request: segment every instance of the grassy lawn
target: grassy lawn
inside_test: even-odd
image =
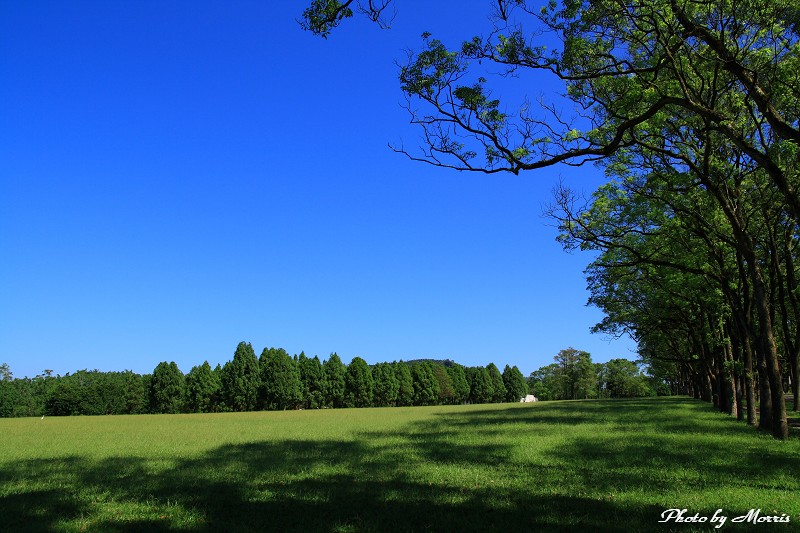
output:
[[[15,531],[390,531],[526,531],[559,530],[612,531],[704,531],[703,524],[658,524],[664,509],[680,508],[711,517],[717,509],[730,518],[761,508],[762,514],[791,515],[791,524],[726,524],[716,531],[792,531],[800,529],[800,437],[782,443],[712,410],[707,404],[684,398],[619,401],[594,401],[440,407],[244,413],[239,414],[0,419],[0,528]]]

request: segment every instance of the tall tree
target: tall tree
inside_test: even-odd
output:
[[[374,380],[374,406],[392,406],[397,404],[400,388],[400,384],[392,364],[384,362],[376,364],[372,368],[372,373]]]
[[[492,392],[491,401],[495,403],[504,402],[507,393],[502,375],[497,367],[494,363],[489,363],[486,368],[492,384]]]
[[[283,348],[265,348],[260,357],[259,362],[261,373],[260,401],[262,408],[276,410],[294,409],[302,402],[300,375],[297,363]]]
[[[455,393],[453,383],[446,367],[441,364],[431,364],[431,369],[438,385],[437,403],[444,405],[455,403]]]
[[[408,406],[413,405],[414,399],[414,392],[413,379],[409,365],[401,360],[401,361],[393,363],[393,366],[398,384],[398,398],[397,403],[401,406]]]
[[[494,392],[492,380],[486,367],[471,367],[467,369],[467,374],[470,381],[470,394],[469,399],[471,403],[479,404],[484,403],[491,403]]]
[[[256,409],[260,382],[260,374],[259,363],[251,344],[241,341],[237,346],[232,360],[224,364],[220,378],[223,401],[228,409],[232,411],[251,411]]]
[[[185,392],[185,378],[175,362],[161,362],[155,368],[152,375],[151,388],[151,410],[155,413],[179,413],[183,409]]]
[[[502,377],[506,392],[505,402],[518,402],[527,395],[528,391],[527,384],[523,375],[520,371],[517,366],[510,367],[509,365],[506,365],[502,373]]]
[[[453,391],[453,402],[459,404],[467,402],[469,398],[470,387],[465,374],[464,368],[461,365],[455,364],[446,368],[451,380]]]
[[[305,408],[314,409],[322,408],[325,404],[324,393],[325,395],[325,376],[322,364],[318,356],[309,359],[302,351],[298,359],[298,369],[300,373],[301,389],[301,395],[303,404]]]
[[[583,399],[595,397],[597,388],[596,382],[597,378],[590,354],[571,347],[558,352],[554,359],[558,366],[557,381],[559,390],[557,394],[560,399]]]
[[[345,378],[347,369],[339,357],[336,353],[332,353],[327,360],[323,363],[323,367],[325,376],[325,402],[327,406],[335,408],[345,407],[345,391],[346,393]]]
[[[414,362],[411,366],[411,372],[414,391],[414,405],[421,406],[430,405],[434,405],[438,402],[439,394],[439,385],[433,370],[432,364],[427,361]]]
[[[202,413],[216,412],[221,388],[221,384],[218,376],[213,372],[207,360],[202,365],[194,366],[186,376],[187,410],[191,412]]]
[[[368,407],[372,406],[373,396],[374,380],[369,366],[364,359],[358,357],[354,357],[348,366],[345,376],[345,404],[349,407]]]

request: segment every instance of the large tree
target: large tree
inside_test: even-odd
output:
[[[400,390],[400,382],[397,378],[394,367],[391,363],[384,362],[376,364],[372,368],[372,373],[374,380],[374,406],[392,406],[397,404]]]
[[[325,376],[322,364],[318,356],[309,359],[302,351],[297,361],[301,384],[301,395],[303,404],[305,408],[315,409],[322,408],[325,404],[324,393],[325,395]]]
[[[152,375],[151,388],[151,410],[155,413],[180,413],[184,406],[185,384],[185,378],[175,362],[161,362],[155,368]]]
[[[348,366],[345,376],[345,403],[347,407],[371,407],[373,398],[374,381],[370,367],[365,360],[359,357],[354,357]]]
[[[241,341],[237,346],[232,360],[225,363],[220,376],[222,395],[225,405],[229,411],[251,411],[256,409],[260,382],[260,374],[259,363],[251,344]]]
[[[261,371],[259,399],[262,408],[276,410],[294,409],[302,402],[302,393],[299,368],[296,361],[283,348],[265,348],[260,356],[259,363]]]
[[[324,396],[326,406],[335,408],[344,407],[345,403],[345,394],[346,390],[345,381],[347,370],[337,353],[333,352],[323,364],[323,368],[325,377],[325,385]]]
[[[502,377],[506,392],[505,402],[517,402],[528,394],[528,390],[527,383],[523,375],[520,371],[517,366],[513,366],[506,365],[503,370]]]
[[[194,366],[186,376],[186,392],[187,408],[190,412],[207,413],[216,411],[218,407],[221,384],[218,375],[213,372],[207,360],[202,365]]]

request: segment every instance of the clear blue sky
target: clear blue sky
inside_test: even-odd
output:
[[[560,167],[518,176],[488,176],[453,172],[412,162],[388,150],[389,141],[416,145],[420,133],[408,124],[394,64],[419,45],[423,30],[454,44],[487,29],[488,2],[398,0],[398,15],[390,32],[354,19],[326,41],[303,32],[296,23],[305,2],[105,1],[0,2],[0,357],[18,378],[51,369],[60,374],[82,369],[151,371],[161,361],[175,361],[184,372],[207,359],[213,365],[230,359],[239,340],[251,341],[258,354],[269,345],[324,358],[336,350],[345,362],[358,355],[371,363],[409,358],[449,358],[466,365],[515,364],[527,375],[568,345],[591,352],[595,361],[634,356],[632,340],[612,341],[588,331],[602,317],[597,309],[584,307],[588,296],[582,272],[591,256],[563,253],[541,212],[559,178],[575,189],[591,192],[603,178],[597,169]],[[532,96],[559,89],[536,80]]]

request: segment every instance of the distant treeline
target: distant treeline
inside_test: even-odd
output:
[[[250,343],[240,342],[231,360],[212,369],[207,361],[184,374],[174,362],[160,362],[150,374],[140,375],[131,371],[107,372],[83,370],[62,376],[55,376],[49,371],[33,378],[13,379],[8,365],[0,365],[0,417],[165,413],[234,412],[268,410],[437,405],[448,404],[517,402],[529,393],[529,383],[542,399],[560,399],[568,397],[558,393],[558,387],[569,387],[570,376],[586,380],[577,373],[554,371],[551,376],[541,369],[526,380],[517,367],[506,365],[502,373],[494,363],[481,367],[465,367],[449,360],[442,361],[423,359],[368,365],[364,359],[356,357],[346,366],[335,352],[325,361],[303,354],[291,356],[282,348],[267,348],[257,357]],[[590,380],[599,393],[578,397],[647,395],[654,394],[651,387],[622,389],[603,380],[605,373]],[[593,370],[604,365],[592,365]]]
[[[335,352],[325,361],[303,354],[291,356],[282,348],[265,348],[258,358],[250,343],[241,342],[237,347],[232,360],[212,368],[207,361],[184,374],[174,362],[160,362],[151,374],[141,375],[131,371],[107,372],[83,370],[62,376],[55,376],[49,371],[33,378],[13,379],[9,367],[3,364],[0,376],[0,417],[163,413],[232,412],[267,410],[428,405],[503,402],[517,402],[528,393],[526,380],[517,367],[506,366],[502,374],[494,363],[481,367],[465,367],[450,361],[417,360],[412,362],[379,363],[371,366],[357,356],[346,366]]]

